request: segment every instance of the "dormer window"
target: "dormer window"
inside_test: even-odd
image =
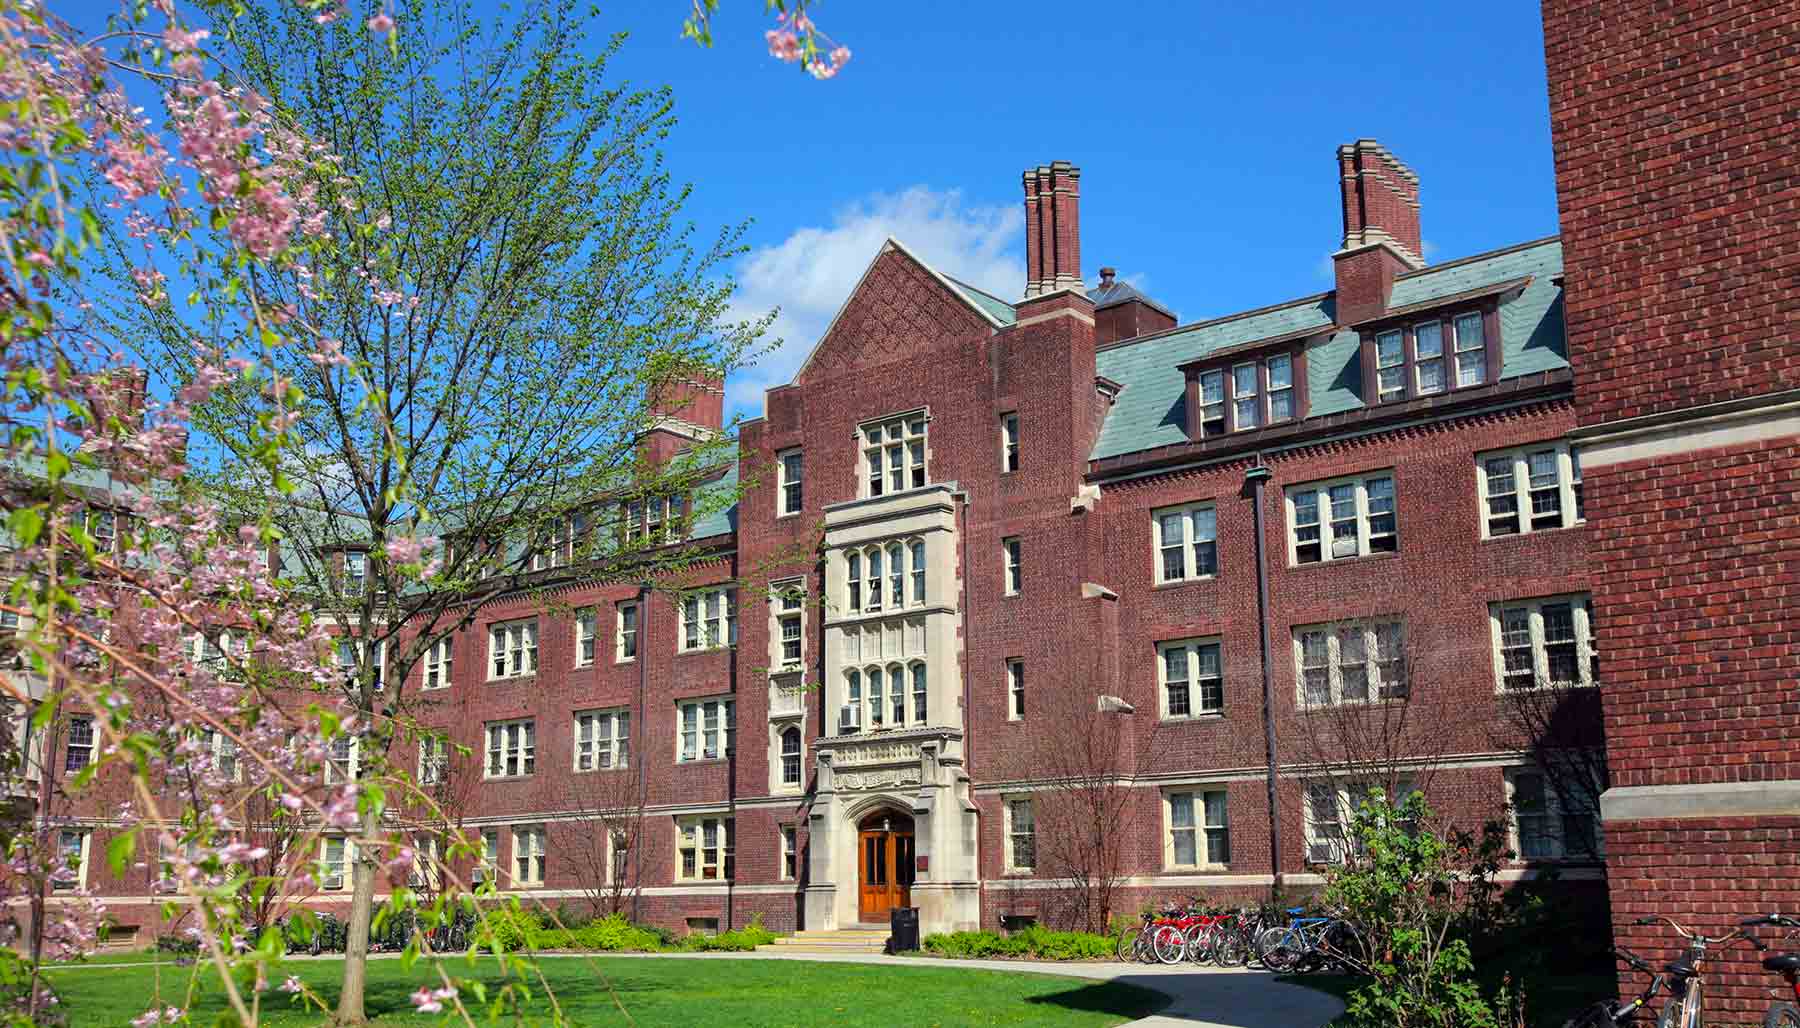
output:
[[[1425,319],[1378,327],[1364,336],[1364,380],[1372,386],[1372,396],[1365,394],[1365,401],[1372,405],[1446,393],[1452,390],[1486,384],[1499,375],[1498,338],[1488,321],[1498,318],[1494,307],[1434,315]]]
[[[1208,368],[1198,362],[1182,366],[1189,378],[1190,437],[1205,438],[1287,422],[1302,416],[1303,401],[1299,381],[1304,362],[1299,352],[1285,350]]]

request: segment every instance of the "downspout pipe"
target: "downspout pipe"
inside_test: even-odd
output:
[[[654,647],[649,643],[651,582],[647,581],[640,582],[637,597],[638,637],[637,657],[639,670],[635,714],[636,731],[643,740],[647,735],[645,709],[647,690],[648,656]],[[632,898],[632,923],[642,924],[640,909],[644,852],[644,810],[647,803],[647,759],[648,747],[640,743],[634,756],[638,767],[638,787],[635,836],[632,858],[633,893]]]
[[[1265,538],[1265,488],[1272,475],[1259,452],[1255,464],[1246,473],[1246,482],[1252,493],[1258,610],[1259,644],[1266,760],[1266,793],[1269,827],[1272,894],[1278,894],[1282,887],[1280,820],[1277,795],[1278,752],[1275,725],[1275,711],[1271,661],[1270,611]]]

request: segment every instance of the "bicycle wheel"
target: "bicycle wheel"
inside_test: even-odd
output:
[[[1614,1004],[1598,1001],[1564,1023],[1563,1028],[1615,1028],[1616,1024]]]
[[[1180,928],[1172,926],[1164,926],[1157,931],[1152,939],[1156,959],[1165,964],[1173,965],[1180,962],[1185,955],[1187,943],[1186,935]]]
[[[1215,930],[1207,926],[1196,925],[1187,931],[1187,948],[1184,959],[1197,964],[1204,964],[1210,961],[1210,946]]]
[[[1236,967],[1248,962],[1248,944],[1242,933],[1234,928],[1226,928],[1215,932],[1211,941],[1209,956],[1214,963],[1221,967]]]
[[[1662,1009],[1658,1022],[1658,1028],[1701,1028],[1699,1020],[1699,1010],[1694,1010],[1690,1018],[1687,1008],[1688,999],[1684,997],[1677,997],[1669,1000]]]
[[[1800,1028],[1800,1006],[1786,1003],[1778,1003],[1770,1008],[1764,1020],[1764,1028]]]
[[[1135,951],[1138,937],[1142,934],[1142,929],[1133,927],[1122,930],[1119,934],[1116,949],[1117,959],[1121,962],[1132,962],[1135,958]]]
[[[1259,959],[1267,970],[1278,972],[1290,971],[1299,958],[1299,952],[1292,947],[1288,928],[1278,926],[1266,929],[1259,937],[1257,943],[1257,951]]]

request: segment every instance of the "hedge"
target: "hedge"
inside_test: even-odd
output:
[[[621,915],[611,915],[574,928],[547,927],[537,915],[522,911],[492,910],[483,915],[478,937],[483,948],[497,943],[506,951],[545,950],[660,952],[747,951],[774,941],[777,935],[763,927],[759,914],[745,927],[709,936],[697,933],[677,938],[649,927],[632,924]]]
[[[938,956],[960,959],[995,958],[1018,958],[1056,961],[1106,959],[1114,953],[1116,940],[1106,936],[1083,932],[1050,930],[1039,926],[1032,926],[1005,936],[991,931],[964,931],[930,935],[923,940],[924,949]]]

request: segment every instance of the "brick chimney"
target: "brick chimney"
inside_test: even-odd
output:
[[[1027,244],[1027,278],[1024,295],[1026,299],[1061,290],[1069,290],[1086,295],[1081,275],[1079,221],[1079,188],[1080,170],[1065,160],[1023,172]]]
[[[654,463],[666,461],[696,441],[710,439],[722,430],[724,391],[722,377],[709,371],[697,370],[651,386],[646,406],[652,424],[643,439],[645,457]]]
[[[1373,139],[1360,139],[1337,150],[1342,201],[1343,239],[1340,250],[1334,253],[1337,322],[1348,326],[1378,316],[1386,310],[1395,276],[1423,266],[1418,175]]]

